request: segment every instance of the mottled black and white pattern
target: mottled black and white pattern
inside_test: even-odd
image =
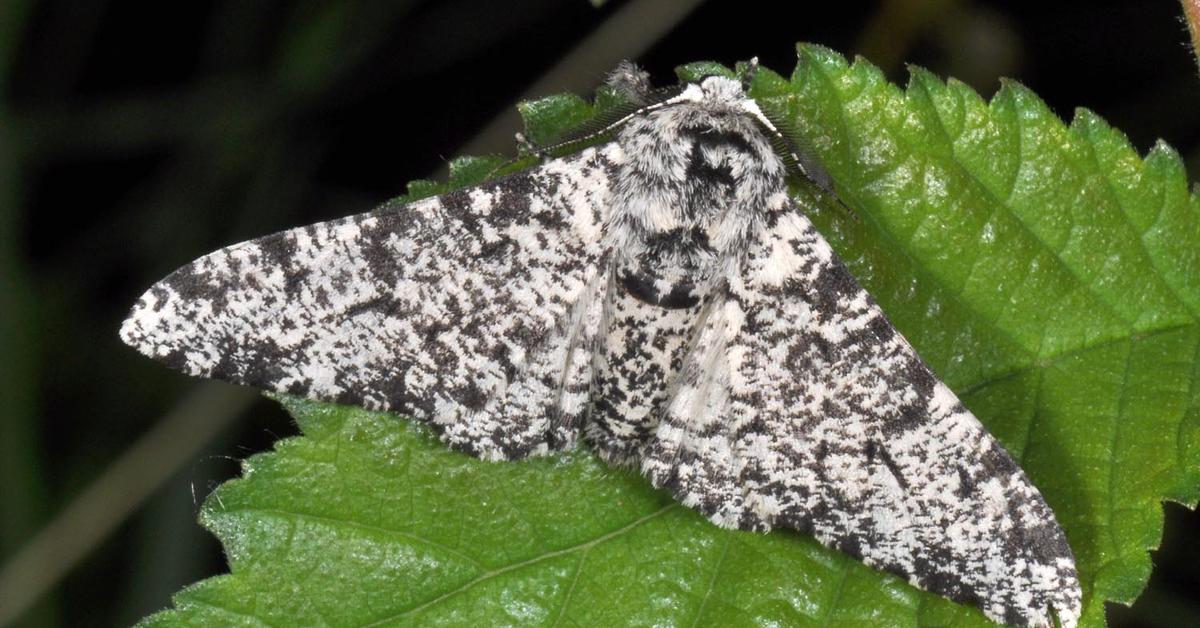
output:
[[[428,422],[449,445],[484,459],[509,460],[568,448],[581,438],[607,461],[638,466],[651,481],[723,527],[762,531],[790,527],[950,599],[978,604],[991,619],[1023,626],[1076,625],[1082,604],[1072,553],[1048,505],[1007,453],[926,366],[857,283],[788,195],[776,128],[732,79],[710,77],[672,92],[632,94],[640,108],[614,122],[616,140],[468,190],[269,236],[216,251],[175,272],[145,293],[120,331],[127,344],[182,371],[318,399],[395,411]],[[625,65],[612,84],[638,90],[645,83]]]

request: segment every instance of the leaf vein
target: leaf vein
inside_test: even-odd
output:
[[[838,582],[822,617],[820,622],[821,626],[829,626],[831,622],[834,611],[837,607],[849,576],[850,570],[848,566],[843,563],[841,566],[841,573]]]
[[[578,562],[576,566],[575,573],[569,586],[565,594],[558,614],[553,625],[555,627],[560,626],[564,618],[577,585],[590,549],[589,548],[582,551]]]
[[[290,511],[276,508],[252,507],[224,510],[225,514],[235,514],[241,512],[266,514],[292,518],[298,520],[308,520],[398,536],[436,548],[470,564],[477,569],[482,569],[486,566],[476,559],[460,551],[433,540],[409,532],[323,515]]]
[[[585,550],[629,532],[647,522],[658,517],[671,510],[678,508],[677,504],[672,503],[623,526],[589,541],[565,548],[544,553],[522,561],[487,571],[452,590],[443,593],[427,601],[388,617],[364,625],[363,628],[380,625],[394,621],[403,617],[410,616],[444,600],[466,591],[481,583],[507,573],[554,558],[572,553],[576,551]]]
[[[715,589],[715,585],[720,573],[721,568],[728,554],[733,541],[733,533],[726,532],[724,535],[726,539],[721,554],[713,568],[713,574],[703,595],[692,626],[694,628],[699,625],[705,608]]]
[[[1130,340],[1125,363],[1122,373],[1121,387],[1116,411],[1112,418],[1112,432],[1109,443],[1108,450],[1109,460],[1107,482],[1107,535],[1114,551],[1120,560],[1121,547],[1116,532],[1116,500],[1115,493],[1118,458],[1116,450],[1120,443],[1122,417],[1125,412],[1128,400],[1129,376],[1136,344]]]
[[[1135,335],[1129,334],[1100,341],[1093,344],[1080,346],[1041,358],[986,378],[976,383],[963,387],[959,390],[963,396],[975,393],[993,384],[1019,376],[1035,368],[1047,368],[1055,365],[1065,359],[1078,356],[1088,352],[1105,348],[1121,343],[1127,342]],[[1195,327],[1193,323],[1187,323],[1167,326],[1141,333],[1136,334],[1138,339],[1145,339],[1185,329]]]
[[[1089,148],[1089,153],[1092,163],[1100,174],[1100,178],[1109,196],[1118,209],[1125,223],[1139,237],[1133,238],[1144,255],[1150,267],[1154,270],[1154,274],[1161,282],[1177,303],[1183,307],[1194,321],[1200,321],[1200,314],[1191,303],[1187,302],[1175,286],[1165,280],[1166,275],[1159,266],[1157,257],[1152,254],[1145,240],[1148,230],[1139,230],[1133,220],[1129,208],[1117,193],[1111,177],[1111,169],[1104,168],[1100,162],[1097,145],[1090,135],[1084,134],[1085,141]],[[1165,193],[1158,214],[1164,213],[1168,197]],[[1138,158],[1139,165],[1144,166],[1144,161]]]

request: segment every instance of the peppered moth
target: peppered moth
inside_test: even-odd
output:
[[[216,251],[178,270],[145,292],[120,330],[123,341],[181,371],[296,395],[406,414],[429,424],[449,446],[487,460],[510,460],[562,450],[582,440],[607,461],[638,466],[651,482],[723,527],[760,531],[791,527],[937,594],[978,605],[992,619],[1022,626],[1075,625],[1081,598],[1072,552],[1048,505],[1009,455],[928,368],[842,264],[787,191],[786,176],[792,168],[826,189],[829,179],[759,108],[737,80],[715,75],[668,90],[651,90],[640,72],[623,64],[610,80],[631,102],[581,138],[609,140],[476,187],[263,237]]]

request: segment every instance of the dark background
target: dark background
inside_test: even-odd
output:
[[[1182,152],[1194,181],[1200,169],[1200,85],[1176,2],[902,0],[821,2],[614,0],[597,9],[584,0],[255,1],[0,0],[0,577],[9,577],[0,605],[45,588],[21,625],[124,625],[165,606],[178,587],[226,569],[219,545],[194,522],[199,500],[216,484],[237,474],[237,461],[296,430],[275,405],[234,387],[196,383],[140,357],[119,343],[115,332],[128,307],[147,285],[200,254],[255,235],[367,209],[403,191],[408,180],[443,174],[446,159],[459,153],[513,152],[513,103],[525,93],[587,92],[619,58],[636,58],[662,83],[673,81],[673,65],[707,58],[731,64],[758,54],[764,65],[786,74],[794,64],[794,42],[803,40],[866,56],[903,83],[905,61],[961,78],[989,96],[1003,75],[1019,79],[1068,119],[1077,105],[1093,109],[1125,132],[1143,153],[1161,136]],[[1133,608],[1110,607],[1112,625],[1200,626],[1200,516],[1178,505],[1167,505],[1165,538],[1147,591]]]

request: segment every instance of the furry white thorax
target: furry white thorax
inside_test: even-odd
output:
[[[766,214],[783,208],[787,201],[784,163],[774,152],[760,124],[772,128],[755,102],[746,96],[740,83],[726,77],[709,77],[687,86],[680,94],[628,119],[616,137],[627,159],[616,186],[613,210],[607,230],[612,249],[625,257],[619,262],[636,274],[661,281],[702,284],[732,268],[762,228]]]

